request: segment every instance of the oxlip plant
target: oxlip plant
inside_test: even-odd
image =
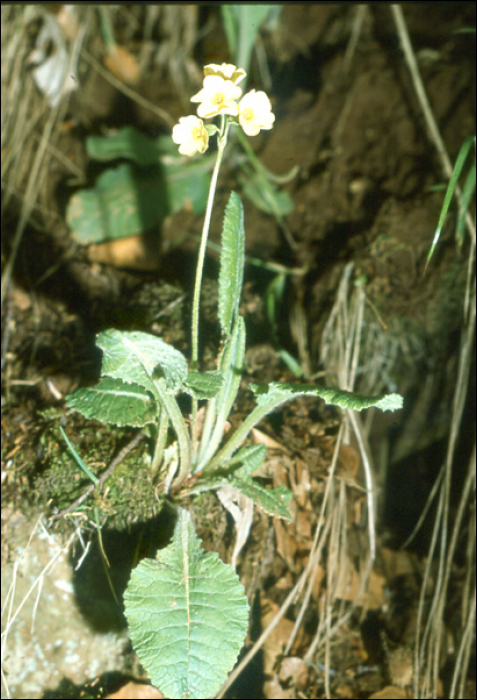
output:
[[[151,468],[164,495],[173,504],[183,497],[211,490],[242,494],[270,515],[290,519],[288,504],[292,494],[283,487],[268,489],[252,478],[265,458],[266,447],[246,442],[251,429],[281,404],[301,395],[315,395],[336,406],[358,410],[374,406],[384,410],[395,410],[403,405],[400,395],[364,396],[331,387],[288,383],[250,384],[257,405],[231,435],[225,428],[239,389],[246,345],[245,322],[239,311],[244,265],[244,215],[240,197],[232,191],[225,210],[221,244],[218,303],[221,343],[214,371],[201,371],[199,364],[199,318],[202,275],[217,181],[230,129],[239,128],[249,137],[272,128],[275,118],[267,94],[253,89],[242,96],[240,83],[247,73],[233,64],[206,65],[202,89],[190,101],[198,103],[197,114],[180,118],[171,135],[181,154],[190,158],[208,150],[211,137],[217,136],[217,157],[212,174],[199,251],[193,299],[190,365],[182,353],[153,334],[107,330],[98,335],[97,344],[103,352],[101,378],[96,387],[79,389],[68,397],[68,405],[87,416],[117,425],[144,428],[152,438]],[[168,698],[211,698],[217,693],[235,663],[247,633],[249,609],[245,593],[233,567],[220,561],[216,553],[206,553],[200,546],[189,512],[175,504],[176,521],[172,543],[157,552],[155,560],[145,559],[133,570],[125,595],[125,610],[134,647],[153,684]],[[183,415],[177,397],[184,392],[190,395],[192,406],[189,420]],[[217,117],[218,123],[203,122]]]

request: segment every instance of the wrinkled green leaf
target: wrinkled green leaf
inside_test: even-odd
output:
[[[248,624],[249,606],[241,584],[233,569],[221,562],[216,553],[208,553],[201,548],[188,512],[180,509],[171,545],[157,553],[155,560],[144,559],[133,571],[124,598],[131,640],[140,660],[153,684],[168,698],[213,698],[233,667],[244,641]]]
[[[103,351],[102,375],[119,378],[128,383],[137,383],[149,390],[153,384],[153,380],[164,376],[168,391],[175,393],[180,391],[187,378],[188,368],[186,360],[180,352],[170,345],[153,335],[137,331],[129,332],[110,329],[99,334],[96,343]]]
[[[67,406],[76,410],[86,417],[120,426],[142,427],[157,420],[158,407],[151,394],[138,384],[124,382],[120,379],[114,379],[110,377],[104,377],[93,387],[81,388],[66,397]]]
[[[195,372],[189,372],[185,383],[183,387],[183,390],[199,400],[207,399],[211,399],[215,397],[219,391],[223,383],[223,375],[218,371],[208,371],[203,373]]]
[[[249,445],[237,451],[228,464],[229,467],[240,465],[236,472],[237,476],[244,477],[252,474],[259,469],[263,462],[266,454],[266,447],[262,444],[257,444],[255,445]]]
[[[277,406],[285,401],[295,398],[300,395],[311,394],[321,397],[328,404],[359,411],[374,406],[383,410],[389,410],[393,411],[402,408],[403,400],[401,396],[396,394],[379,395],[375,396],[363,395],[333,387],[322,387],[304,384],[278,383],[271,383],[267,385],[260,385],[250,384],[249,388],[254,392],[258,406],[272,405]]]
[[[226,207],[221,242],[218,305],[218,314],[222,330],[226,335],[230,335],[232,324],[238,312],[243,281],[244,258],[245,252],[245,242],[243,208],[240,198],[235,192],[231,192],[229,200]]]
[[[252,499],[252,501],[269,515],[276,516],[291,522],[292,517],[287,505],[291,499],[293,494],[283,485],[274,488],[268,489],[260,485],[257,481],[250,479],[241,479],[233,476],[229,483],[241,491],[246,496]]]

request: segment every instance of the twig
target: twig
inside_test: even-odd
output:
[[[1,371],[3,372],[6,366],[8,349],[11,332],[11,323],[13,312],[13,302],[9,284],[6,290],[6,307],[4,319],[2,321],[2,327],[3,333],[1,343]]]
[[[56,520],[71,512],[84,502],[89,495],[96,489],[100,490],[105,481],[125,458],[139,443],[146,435],[140,431],[118,454],[111,463],[98,480],[98,482],[90,484],[82,495],[79,497],[71,504],[57,514],[49,518],[49,520]]]
[[[109,71],[103,68],[101,64],[83,46],[81,53],[82,57],[104,78],[109,82],[117,89],[138,104],[152,112],[170,127],[174,126],[174,120],[168,112],[158,107],[148,100],[140,95],[134,90],[126,86]]]
[[[341,70],[343,74],[347,74],[350,68],[355,51],[362,31],[363,26],[368,10],[368,5],[364,4],[359,4],[356,9],[355,18],[351,35],[345,54]]]

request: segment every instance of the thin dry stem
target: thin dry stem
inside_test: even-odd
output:
[[[453,170],[452,162],[449,157],[431,108],[420,74],[416,58],[412,47],[402,8],[399,4],[392,4],[391,10],[396,26],[397,31],[411,76],[413,83],[430,135],[439,156],[444,173],[447,179],[451,178]],[[475,245],[476,235],[474,223],[469,211],[466,216],[466,224],[469,234]],[[456,196],[460,206],[462,199],[462,192],[458,184],[455,190]]]

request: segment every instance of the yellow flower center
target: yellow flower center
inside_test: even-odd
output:
[[[224,95],[220,93],[216,93],[213,98],[213,103],[217,105],[221,105],[224,101]]]
[[[200,127],[197,127],[193,129],[192,133],[193,137],[195,140],[199,140],[202,136],[202,131]]]
[[[242,116],[244,120],[248,121],[252,120],[254,116],[253,114],[253,110],[249,108],[242,110],[241,116]]]

